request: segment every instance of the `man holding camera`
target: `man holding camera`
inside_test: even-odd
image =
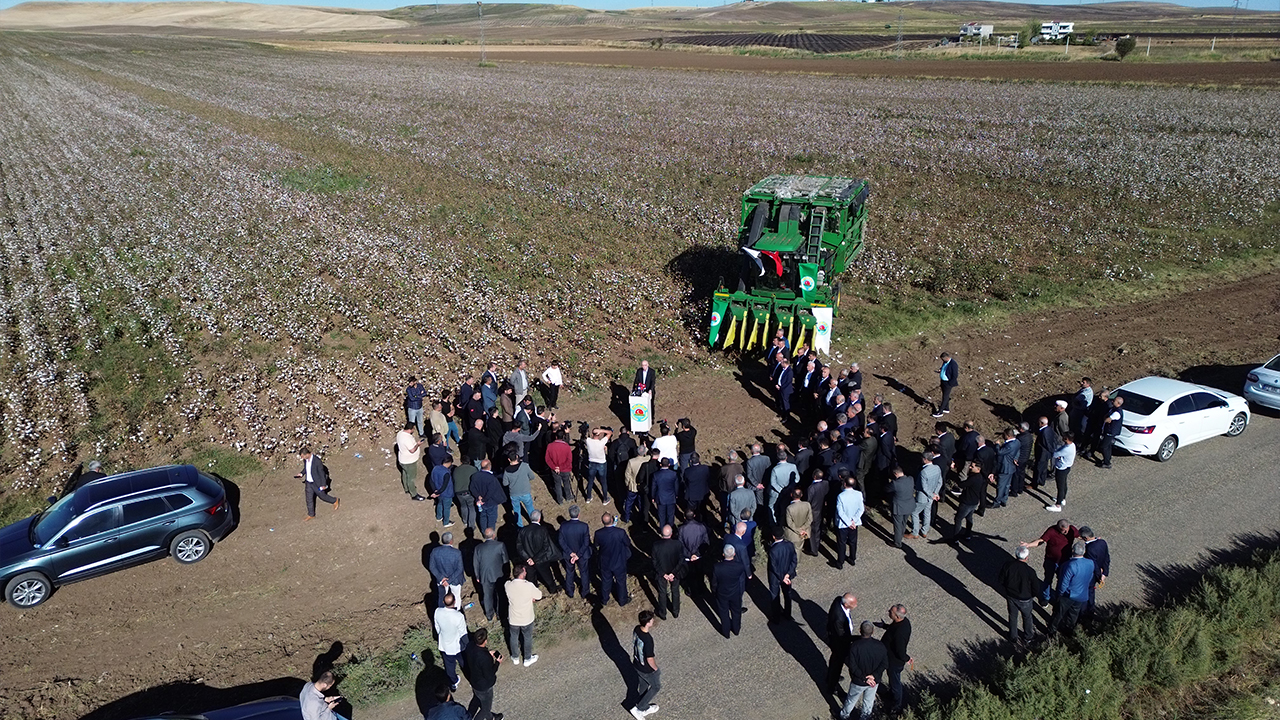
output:
[[[472,690],[473,698],[468,709],[469,716],[476,720],[503,720],[503,713],[493,713],[492,708],[497,671],[503,660],[503,655],[498,651],[488,649],[487,642],[489,634],[487,628],[481,627],[474,630],[471,635],[471,641],[463,650],[463,668]]]

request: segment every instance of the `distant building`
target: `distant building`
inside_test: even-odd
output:
[[[1046,40],[1057,40],[1063,37],[1074,33],[1074,22],[1069,22],[1054,21],[1041,24],[1040,37]]]
[[[981,24],[977,22],[970,22],[961,25],[959,34],[961,38],[972,37],[987,38],[991,36],[995,27],[990,24]]]

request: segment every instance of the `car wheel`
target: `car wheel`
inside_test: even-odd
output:
[[[1226,434],[1229,437],[1236,437],[1242,434],[1248,426],[1248,419],[1245,413],[1237,413],[1233,419]]]
[[[12,578],[7,584],[5,590],[5,598],[7,602],[16,608],[23,609],[34,607],[44,602],[50,595],[53,589],[50,580],[44,575],[38,572],[28,572]]]
[[[178,562],[184,564],[193,564],[205,558],[211,549],[213,543],[204,532],[196,530],[182,533],[175,537],[171,543],[171,556]]]
[[[1159,462],[1165,462],[1172,458],[1178,447],[1178,442],[1177,438],[1173,436],[1168,436],[1160,445],[1155,456]]]

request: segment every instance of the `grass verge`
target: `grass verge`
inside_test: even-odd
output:
[[[1280,551],[1273,548],[1256,552],[1248,562],[1211,568],[1185,598],[1155,609],[1128,609],[1089,632],[1078,631],[1075,638],[1053,643],[1025,659],[999,661],[989,679],[963,681],[956,697],[943,701],[929,695],[907,720],[1023,720],[1027,718],[1070,718],[1077,720],[1124,718],[1251,718],[1276,717],[1275,706],[1252,694],[1274,688],[1280,680],[1280,658],[1275,650],[1280,639]]]
[[[422,658],[429,652],[435,654],[437,645],[430,628],[426,626],[412,626],[406,630],[399,643],[392,650],[364,655],[358,651],[352,652],[349,661],[336,665],[334,670],[338,677],[342,694],[354,707],[364,707],[393,699],[410,690],[423,666],[418,658]]]
[[[254,474],[262,470],[262,463],[255,457],[239,453],[226,448],[211,445],[200,448],[186,458],[183,462],[191,464],[203,471],[234,481],[246,476]]]
[[[43,510],[46,506],[45,500],[35,493],[20,493],[16,494],[7,494],[0,503],[0,527],[6,526],[23,519]]]

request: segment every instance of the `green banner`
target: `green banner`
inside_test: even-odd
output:
[[[715,347],[719,338],[721,325],[726,313],[729,299],[727,295],[713,294],[712,309],[710,318],[709,341],[709,347]]]

